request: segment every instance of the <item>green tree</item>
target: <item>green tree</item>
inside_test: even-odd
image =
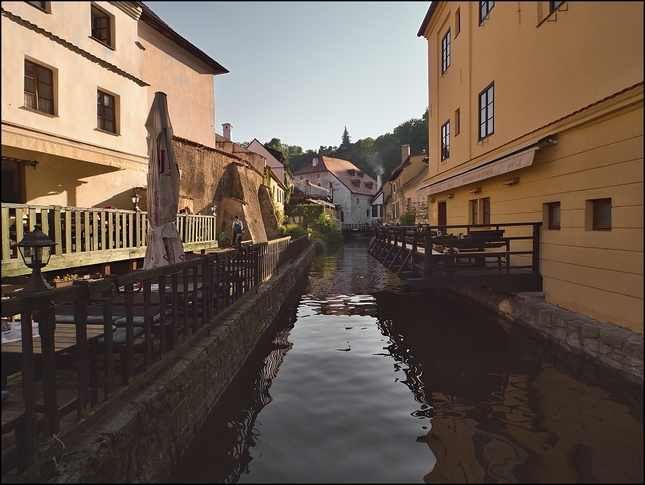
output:
[[[416,217],[416,211],[414,207],[412,207],[405,212],[400,216],[399,221],[402,226],[408,226],[415,225]]]
[[[345,125],[344,130],[342,137],[342,141],[341,146],[346,148],[350,147],[351,143],[351,140],[347,129]]]

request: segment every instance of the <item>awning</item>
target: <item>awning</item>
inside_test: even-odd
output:
[[[417,189],[417,192],[423,191],[423,195],[429,195],[441,192],[503,174],[530,166],[533,161],[535,153],[539,148],[538,143],[527,149],[500,159],[486,162],[477,166],[457,173],[449,176],[437,182],[433,182],[422,186]]]

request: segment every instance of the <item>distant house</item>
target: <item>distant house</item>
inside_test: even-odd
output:
[[[401,215],[413,209],[416,210],[417,222],[427,223],[427,200],[419,195],[416,189],[420,186],[427,175],[428,165],[428,157],[425,151],[417,155],[410,155],[410,145],[402,145],[402,163],[394,169],[386,182],[390,196],[386,202],[385,215],[385,223],[399,223]]]
[[[141,2],[34,2],[2,1],[2,201],[25,204],[95,207],[113,206],[120,209],[132,209],[131,196],[135,187],[144,188],[147,184],[147,134],[144,124],[156,91],[166,92],[174,135],[210,147],[215,147],[214,76],[228,72],[225,68],[178,34]],[[140,205],[145,210],[145,196]]]
[[[285,182],[285,170],[282,161],[282,154],[278,151],[269,147],[266,147],[255,138],[246,149],[263,156],[266,160],[266,166],[271,172],[270,191],[275,202],[280,210],[284,209],[286,187]]]
[[[306,179],[309,183],[330,190],[331,202],[338,208],[340,216],[340,222],[346,224],[370,223],[372,210],[371,205],[372,200],[377,191],[377,181],[360,170],[349,161],[330,157],[323,156],[313,159],[311,164],[293,173],[294,184],[302,183]]]

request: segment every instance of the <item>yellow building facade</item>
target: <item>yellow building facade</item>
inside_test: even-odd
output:
[[[429,104],[429,153],[428,174],[417,189],[419,196],[428,200],[428,222],[432,225],[542,222],[540,264],[546,302],[583,315],[643,334],[643,4],[639,2],[432,2],[418,33],[428,44]]]

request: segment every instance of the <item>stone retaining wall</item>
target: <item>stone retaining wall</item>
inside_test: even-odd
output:
[[[486,290],[475,288],[460,288],[455,291],[474,300],[495,311],[506,319],[516,323],[533,329],[546,339],[555,343],[565,350],[590,359],[631,382],[643,385],[643,353],[644,337],[629,330],[595,320],[580,314],[575,313],[545,302],[544,293],[497,294]]]
[[[33,471],[29,480],[44,483],[116,483],[159,482],[164,480],[187,447],[212,407],[234,377],[281,306],[308,272],[315,250],[313,244],[303,255],[258,288],[258,293],[249,293],[218,316],[207,335],[208,328],[204,328],[203,337],[187,347],[181,356],[148,372],[145,380],[136,381],[117,397],[106,403],[110,408],[101,410],[101,405],[92,414],[102,413],[100,419],[80,432],[60,437],[68,445],[64,452],[76,451],[89,452],[87,457],[62,464],[54,470],[55,476],[39,476]]]

